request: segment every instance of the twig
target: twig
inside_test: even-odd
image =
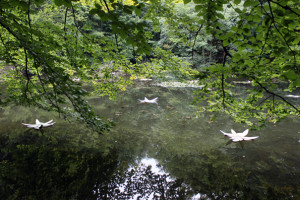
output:
[[[25,98],[27,98],[28,87],[30,79],[28,69],[28,60],[27,51],[24,47],[25,59],[25,74],[27,81],[26,80],[25,93]]]
[[[271,93],[270,95],[261,101],[258,105],[259,106],[268,99],[273,96],[274,97]]]
[[[68,8],[66,8],[65,15],[64,24],[64,28],[65,36],[64,37],[66,41],[66,31],[67,27],[66,26],[67,20],[67,16]]]
[[[31,29],[31,24],[30,11],[31,0],[28,0],[28,13],[27,11],[28,23],[28,24]]]
[[[204,24],[201,24],[201,25],[196,32],[195,37],[192,48],[192,59],[193,61],[194,53],[194,49],[196,42],[197,37],[202,28]]]
[[[279,30],[275,23],[275,16],[274,18],[272,7],[269,0],[268,1],[268,5],[270,10],[271,16],[273,23],[273,25],[276,30],[280,35],[284,41],[285,43],[292,53],[294,58],[294,64],[296,67],[296,55],[294,51],[293,51],[283,35]]]
[[[76,18],[74,6],[73,8],[73,5],[71,1],[72,12],[74,21],[76,28],[76,48],[78,44],[78,35],[79,29],[80,29]]]
[[[221,80],[222,88],[223,100],[222,98],[223,112],[225,109],[225,96],[226,98],[225,88],[224,83],[225,85],[224,80],[224,69],[226,62],[227,55],[224,51],[223,63],[222,76]]]
[[[46,98],[48,99],[51,104],[52,105],[58,109],[59,110],[58,106],[59,108],[59,105],[58,104],[53,102],[51,99],[51,98],[48,97],[46,88],[44,86],[44,81],[43,81],[41,76],[40,75],[38,68],[39,67],[36,67],[37,75],[42,87],[43,91],[43,94],[44,92]],[[54,82],[53,84],[55,84]]]
[[[288,101],[283,97],[282,96],[275,93],[271,91],[264,86],[258,81],[253,77],[252,78],[260,87],[264,89],[264,91],[265,91],[270,94],[274,96],[272,97],[277,97],[279,98],[289,105],[293,108],[300,114],[300,110],[291,103]]]
[[[268,28],[265,39],[263,47],[262,47],[259,59],[259,62],[261,60],[263,52],[264,52],[265,46],[266,46],[269,35],[270,30],[273,23],[273,21],[268,27]]]
[[[116,44],[118,51],[119,53],[120,51],[119,44],[117,38],[117,34],[115,33],[114,35]],[[110,11],[109,6],[108,5],[106,1],[107,0],[103,0],[106,8],[109,13]]]

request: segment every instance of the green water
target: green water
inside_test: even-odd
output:
[[[232,128],[239,132],[243,131],[248,127],[235,123],[225,116],[217,118],[213,123],[209,119],[209,115],[197,115],[195,106],[191,104],[193,102],[192,89],[186,88],[176,88],[150,87],[144,85],[132,89],[120,95],[117,101],[111,101],[103,97],[92,97],[88,99],[99,114],[115,122],[116,126],[108,133],[100,135],[88,130],[85,125],[74,121],[69,123],[59,118],[55,114],[37,110],[19,107],[11,107],[0,110],[0,142],[1,146],[0,157],[0,199],[300,199],[300,124],[298,119],[288,119],[276,124],[270,124],[262,130],[256,131],[250,131],[249,136],[260,136],[253,142],[244,142],[243,149],[239,143],[232,143],[227,145],[228,139],[224,137],[220,131],[230,132]],[[52,127],[45,129],[44,133],[26,128],[21,123],[34,123],[36,118],[43,122],[53,119],[57,123]],[[145,96],[151,99],[158,96],[158,104],[140,104],[137,99],[144,99]]]

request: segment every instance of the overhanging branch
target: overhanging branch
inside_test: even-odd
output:
[[[275,93],[271,91],[267,88],[264,86],[258,81],[253,77],[251,78],[266,92],[272,95],[274,96],[272,97],[277,97],[284,101],[286,103],[294,109],[300,114],[300,110],[298,108],[288,101],[283,97],[282,96]]]
[[[299,17],[300,17],[300,14],[299,14],[292,9],[292,8],[288,6],[284,6],[277,2],[272,0],[269,0],[269,2],[271,2],[281,7],[286,10],[288,10]]]

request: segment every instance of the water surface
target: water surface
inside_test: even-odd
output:
[[[210,114],[197,114],[197,109],[193,102],[193,88],[167,88],[144,85],[132,89],[120,95],[116,101],[111,101],[104,97],[89,97],[89,101],[100,115],[116,122],[116,126],[108,133],[100,135],[89,130],[85,125],[74,121],[70,123],[58,118],[55,114],[33,109],[18,107],[2,108],[0,112],[0,137],[1,145],[0,160],[0,186],[1,190],[0,199],[295,199],[300,198],[300,124],[298,119],[291,118],[276,124],[270,124],[264,129],[257,131],[250,131],[249,136],[260,136],[253,142],[244,142],[243,148],[239,143],[227,144],[228,139],[223,136],[220,130],[229,132],[232,128],[239,132],[248,128],[244,125],[237,124],[225,116],[221,116],[215,121],[210,121]],[[20,122],[33,123],[36,117],[43,122],[53,119],[57,122],[53,127],[45,129],[43,134],[38,131],[26,129]],[[140,104],[138,100],[146,97],[150,98],[159,97],[158,104]]]

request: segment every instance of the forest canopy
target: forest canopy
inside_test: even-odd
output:
[[[236,121],[254,127],[261,127],[267,122],[276,122],[288,116],[300,116],[300,107],[288,97],[298,93],[300,85],[299,32],[300,1],[256,0],[192,0],[139,1],[93,0],[1,0],[0,5],[0,107],[12,104],[38,107],[45,110],[57,112],[65,118],[75,117],[86,122],[93,129],[100,132],[109,128],[110,124],[95,113],[85,98],[88,94],[107,95],[113,99],[118,91],[123,91],[137,79],[149,77],[159,79],[171,75],[182,81],[197,80],[201,88],[195,94],[197,100],[205,102],[205,106],[201,106],[200,111],[215,114],[225,112]],[[238,82],[248,85],[242,91],[235,88]]]

